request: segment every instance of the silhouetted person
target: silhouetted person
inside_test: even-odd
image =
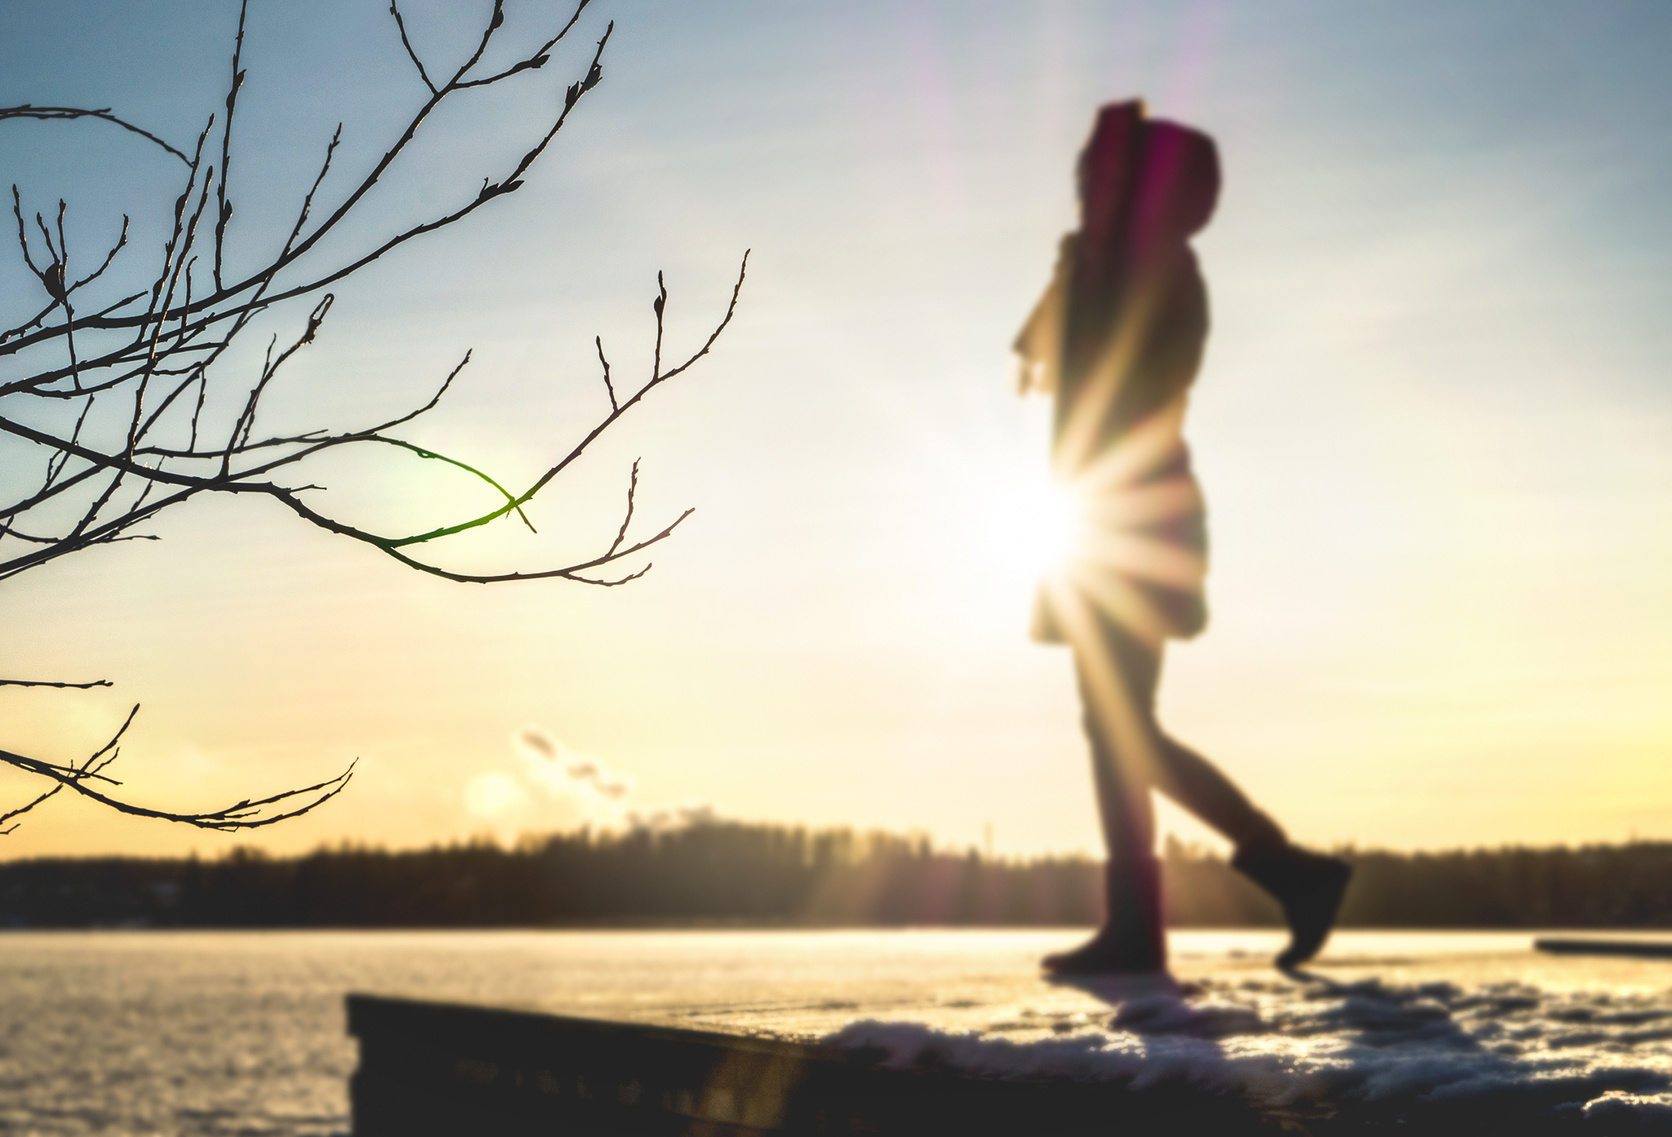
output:
[[[1207,760],[1164,734],[1155,718],[1155,696],[1165,640],[1196,636],[1207,623],[1203,590],[1207,545],[1203,500],[1181,432],[1189,388],[1199,369],[1208,327],[1206,289],[1187,239],[1208,223],[1221,184],[1216,149],[1208,136],[1175,123],[1147,118],[1141,101],[1104,106],[1077,167],[1082,227],[1062,240],[1054,279],[1015,342],[1023,361],[1023,388],[1049,391],[1055,398],[1053,465],[1058,479],[1078,498],[1089,523],[1075,556],[1043,582],[1035,621],[1034,638],[1072,645],[1107,852],[1105,925],[1087,944],[1044,960],[1046,969],[1063,974],[1158,970],[1166,963],[1151,789],[1162,792],[1234,842],[1233,864],[1281,903],[1293,937],[1277,964],[1287,969],[1317,953],[1329,931],[1350,871],[1346,863],[1292,846],[1282,829]]]

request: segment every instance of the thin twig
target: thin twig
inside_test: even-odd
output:
[[[8,679],[0,679],[0,686],[41,687],[67,689],[88,689],[96,687],[113,687],[112,681],[103,679],[85,682],[72,682]]]
[[[391,0],[390,11],[395,20],[402,43],[405,48],[421,79],[433,95],[438,95],[440,92],[428,75],[423,63],[410,42],[403,19],[396,3]]]
[[[232,59],[232,76],[225,101],[226,114],[222,132],[221,176],[217,189],[217,212],[214,230],[213,269],[212,274],[217,291],[223,287],[222,274],[223,249],[227,227],[233,214],[233,206],[228,197],[228,183],[231,160],[230,140],[237,98],[245,79],[245,72],[240,66],[248,4],[248,0],[241,0],[239,17]]]
[[[610,364],[604,353],[601,342],[601,336],[596,336],[595,341],[598,355],[603,371],[603,379],[610,402],[612,412],[619,410],[619,405],[613,385],[611,381]]]
[[[90,109],[67,107],[38,107],[28,104],[0,109],[0,120],[8,118],[31,118],[40,120],[90,118],[103,120],[146,139],[189,165],[190,160],[183,152],[154,134],[111,113],[110,108]]]
[[[634,514],[636,490],[638,483],[640,460],[636,458],[632,466],[623,519],[615,538],[609,547],[607,554],[613,556],[624,542]]]

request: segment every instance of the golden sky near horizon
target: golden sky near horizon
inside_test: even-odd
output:
[[[591,339],[601,334],[620,378],[648,366],[656,270],[667,269],[673,346],[694,345],[723,310],[742,250],[753,249],[738,316],[709,359],[661,391],[533,511],[541,538],[503,528],[449,555],[458,563],[524,567],[609,541],[632,459],[641,456],[640,526],[696,508],[642,580],[616,590],[547,583],[478,588],[429,579],[260,504],[204,502],[163,517],[158,541],[89,552],[3,582],[0,675],[116,681],[110,692],[0,691],[0,748],[65,761],[97,748],[136,701],[144,705],[116,771],[143,801],[204,806],[360,767],[350,791],[315,815],[253,836],[203,834],[54,800],[0,845],[0,855],[307,847],[349,839],[401,845],[610,822],[702,805],[726,817],[913,830],[1013,853],[1096,848],[1094,814],[1067,653],[1027,641],[1048,408],[1016,397],[1009,340],[1048,276],[1058,235],[1073,224],[1070,167],[1099,102],[1134,94],[1217,137],[1227,176],[1221,209],[1199,242],[1215,323],[1187,428],[1209,503],[1209,631],[1168,651],[1162,721],[1216,760],[1305,841],[1405,847],[1672,838],[1672,199],[1664,53],[1672,20],[1651,5],[1482,5],[1120,4],[605,5],[576,32],[585,46],[615,17],[604,77],[521,192],[341,289],[329,323],[289,377],[278,415],[357,421],[426,387],[473,349],[465,381],[414,439],[520,481],[604,406]],[[246,217],[292,205],[304,162],[345,119],[345,163],[364,162],[417,93],[384,10],[376,4],[256,7],[248,38]],[[108,106],[175,139],[193,135],[222,95],[235,8],[76,3],[0,13],[0,102]],[[173,200],[143,149],[85,126],[0,122],[0,180],[106,228],[132,201]],[[390,217],[469,196],[575,70],[577,47],[519,96],[434,122],[435,138],[387,193]],[[406,521],[470,500],[436,472],[381,460],[321,470],[345,510]],[[424,51],[456,53],[473,9],[414,3],[408,18]],[[12,253],[0,254],[0,305],[8,315],[36,300]],[[510,30],[529,38],[558,8],[513,5]],[[4,451],[0,488],[24,476],[18,450]]]

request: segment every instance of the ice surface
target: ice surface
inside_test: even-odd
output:
[[[312,933],[0,933],[0,1132],[52,1134],[328,1135],[348,1130],[346,1081],[356,1059],[341,1008],[349,989],[866,1046],[894,1065],[950,1064],[992,1077],[1051,1076],[1121,1080],[1140,1091],[1185,1085],[1205,1094],[1238,1094],[1281,1117],[1416,1120],[1476,1111],[1571,1120],[1580,1132],[1672,1132],[1672,960],[1538,956],[1527,933],[1338,934],[1306,983],[1284,979],[1267,963],[1281,938],[1269,933],[1176,932],[1171,939],[1178,983],[1055,986],[1040,979],[1037,958],[1072,943],[1083,931],[837,931]]]

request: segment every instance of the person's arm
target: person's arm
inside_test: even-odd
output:
[[[1020,357],[1019,392],[1024,395],[1032,392],[1053,393],[1057,387],[1062,354],[1066,301],[1076,245],[1076,234],[1068,234],[1062,239],[1052,280],[1015,338],[1013,349]]]

